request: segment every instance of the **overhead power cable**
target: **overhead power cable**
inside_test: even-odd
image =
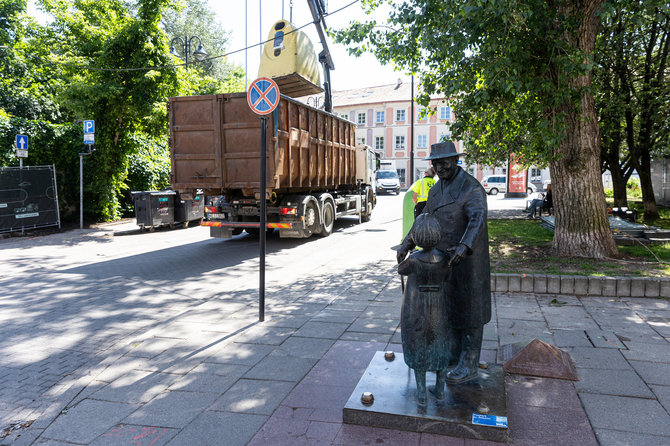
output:
[[[127,68],[104,68],[73,64],[62,62],[57,62],[46,60],[40,56],[29,53],[20,49],[4,46],[0,46],[0,49],[9,49],[23,53],[23,54],[37,59],[46,64],[93,71],[114,72],[148,71],[157,70],[172,69],[186,65],[185,63],[159,66]],[[257,47],[273,40],[272,38],[255,44],[219,55],[210,57],[190,63],[200,63],[225,57],[253,48]],[[328,16],[338,13],[347,8],[359,2],[361,0],[353,0],[352,2],[330,13],[325,15]],[[314,23],[316,23],[312,21],[284,34],[287,35],[296,32]]]

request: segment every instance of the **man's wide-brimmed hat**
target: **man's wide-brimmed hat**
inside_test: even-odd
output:
[[[453,142],[449,141],[445,142],[442,142],[431,145],[430,155],[424,159],[429,160],[459,156],[463,154],[458,152]]]

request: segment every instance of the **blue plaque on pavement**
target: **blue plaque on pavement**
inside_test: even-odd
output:
[[[507,417],[491,415],[485,415],[476,413],[472,413],[472,424],[496,427],[507,428]]]

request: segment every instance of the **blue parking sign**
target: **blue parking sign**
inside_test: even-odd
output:
[[[94,120],[85,120],[83,124],[84,133],[86,134],[95,133],[95,125]]]

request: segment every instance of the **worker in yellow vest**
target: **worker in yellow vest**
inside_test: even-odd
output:
[[[436,182],[433,177],[435,176],[435,169],[431,166],[424,171],[424,177],[413,184],[411,188],[412,192],[412,199],[415,205],[414,210],[414,216],[415,218],[422,212],[428,198],[428,193],[430,189]]]

